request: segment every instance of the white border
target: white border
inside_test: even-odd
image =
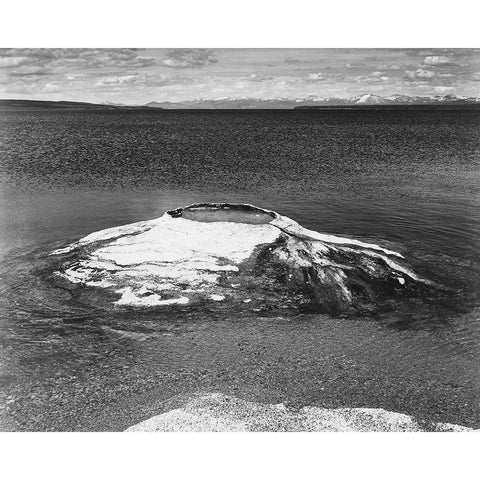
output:
[[[88,434],[13,434],[1,434],[2,445],[2,478],[15,479],[45,478],[50,480],[99,479],[130,479],[163,478],[167,480],[183,478],[190,479],[205,478],[210,479],[302,479],[315,478],[336,479],[341,478],[356,479],[360,478],[388,480],[473,478],[472,474],[478,470],[478,433],[428,433],[420,434],[392,433],[383,434],[311,433],[204,434],[146,433],[114,434],[110,433]]]
[[[2,19],[0,31],[0,45],[15,47],[190,47],[271,47],[347,47],[479,47],[478,24],[480,8],[477,2],[466,0],[356,0],[177,0],[173,1],[149,0],[83,0],[79,2],[68,2],[64,0],[17,0],[2,3],[0,14]]]
[[[264,0],[178,0],[171,2],[136,0],[84,0],[80,2],[53,0],[35,1],[15,0],[1,6],[0,46],[5,47],[283,47],[478,47],[479,2],[405,0],[396,2],[383,0],[344,1]],[[477,469],[477,434],[128,434],[33,434],[1,433],[0,438],[1,470],[3,478],[89,479],[134,478],[201,478],[218,479],[283,478],[368,479],[469,478]]]

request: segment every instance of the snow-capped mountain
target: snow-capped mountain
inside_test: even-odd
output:
[[[289,109],[293,108],[347,106],[390,105],[413,105],[466,104],[470,105],[475,104],[480,105],[480,98],[465,98],[452,95],[412,96],[397,94],[382,96],[370,93],[366,93],[350,97],[334,97],[326,98],[311,96],[304,98],[292,98],[288,97],[267,99],[263,99],[243,97],[226,97],[210,99],[204,98],[178,102],[150,102],[144,107],[171,109]]]
[[[371,94],[366,94],[361,96],[353,103],[357,104],[381,104],[385,101],[383,97],[377,95]]]

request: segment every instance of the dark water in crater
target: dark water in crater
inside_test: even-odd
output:
[[[0,429],[5,430],[120,430],[162,410],[171,397],[199,392],[221,391],[249,400],[302,405],[379,407],[437,421],[480,427],[480,271],[479,248],[480,220],[480,114],[472,111],[370,111],[127,112],[0,112]],[[223,304],[197,310],[178,307],[150,313],[114,309],[107,311],[73,303],[67,292],[51,288],[41,273],[49,251],[97,230],[159,216],[166,211],[192,202],[248,202],[289,216],[309,229],[361,239],[400,251],[417,272],[442,286],[442,300],[412,299],[402,310],[373,317],[348,317],[310,314],[263,316],[232,311]]]

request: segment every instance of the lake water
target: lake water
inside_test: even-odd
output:
[[[217,391],[250,400],[293,405],[379,407],[424,419],[480,427],[480,242],[480,113],[473,111],[435,111],[59,111],[0,112],[0,429],[5,430],[119,430],[163,410],[169,401],[196,393]],[[167,210],[194,202],[249,202],[292,218],[307,228],[375,243],[402,252],[414,270],[442,287],[435,299],[413,299],[397,312],[372,316],[346,316],[314,314],[263,316],[231,311],[225,306],[191,309],[180,307],[154,312],[112,309],[108,311],[72,302],[68,294],[52,287],[41,274],[50,251],[97,230],[157,217]]]

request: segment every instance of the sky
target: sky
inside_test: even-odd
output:
[[[309,98],[348,97],[368,93],[385,96],[395,94],[428,96],[449,94],[480,97],[480,49],[152,49],[30,49],[0,49],[0,98],[83,101],[100,103],[109,102],[137,105],[155,101],[180,101],[204,98],[217,99],[226,97],[267,99],[278,98]]]

